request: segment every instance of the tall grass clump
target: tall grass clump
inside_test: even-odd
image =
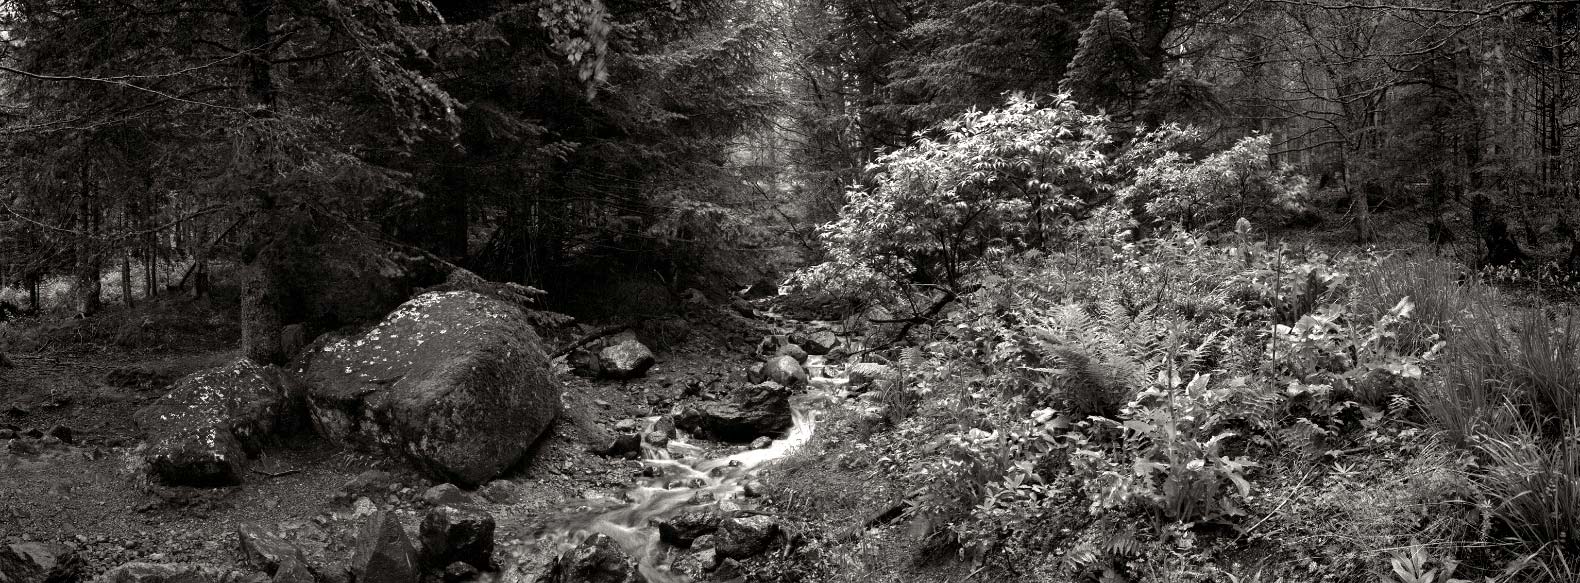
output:
[[[1375,317],[1385,313],[1397,298],[1408,297],[1414,302],[1415,308],[1409,321],[1402,323],[1397,332],[1397,339],[1403,349],[1417,351],[1428,350],[1438,339],[1451,336],[1482,308],[1502,303],[1496,290],[1470,275],[1464,267],[1442,257],[1416,257],[1397,256],[1380,259],[1373,268],[1361,273],[1354,284],[1353,296],[1357,311]]]
[[[1502,311],[1496,304],[1476,305],[1452,339],[1444,359],[1441,381],[1422,403],[1432,420],[1455,442],[1474,454],[1478,468],[1472,480],[1486,503],[1489,543],[1507,546],[1528,558],[1528,580],[1574,581],[1575,567],[1568,558],[1580,553],[1580,399],[1574,392],[1580,388],[1580,331],[1572,313],[1553,318],[1539,310]]]

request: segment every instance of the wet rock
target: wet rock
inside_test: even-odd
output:
[[[285,540],[266,531],[257,525],[245,523],[237,527],[237,537],[243,562],[248,566],[274,576],[286,561],[306,562],[300,549]]]
[[[461,562],[469,564],[481,570],[489,570],[494,550],[495,521],[491,515],[482,511],[443,506],[429,511],[421,524],[419,534],[424,562],[435,567]]]
[[[22,542],[8,545],[0,544],[0,582],[13,583],[64,583],[85,580],[87,563],[68,546],[35,542]]]
[[[471,504],[471,499],[460,488],[452,484],[447,483],[437,485],[427,489],[422,496],[423,501],[431,506],[458,505]]]
[[[716,551],[710,546],[703,548],[698,544],[699,549],[681,556],[673,565],[673,570],[682,574],[693,580],[707,580],[708,574],[715,568],[718,559]]]
[[[622,419],[614,425],[615,430],[622,432],[636,432],[640,425],[635,419]]]
[[[650,431],[643,436],[643,440],[650,446],[658,448],[663,448],[667,447],[671,438],[668,434],[658,431]]]
[[[721,558],[743,560],[758,556],[769,550],[780,536],[780,526],[767,516],[754,515],[746,517],[727,519],[722,521],[715,536],[715,548]]]
[[[473,292],[427,292],[405,303],[365,334],[328,343],[304,355],[303,374],[313,421],[321,434],[336,442],[403,455],[428,474],[467,486],[483,483],[519,461],[559,413],[561,386],[552,376],[540,341],[525,313],[514,306]]]
[[[798,364],[804,364],[809,356],[806,350],[794,344],[787,344],[778,348],[773,355],[778,356],[787,356],[793,358]]]
[[[651,432],[661,433],[668,437],[673,438],[676,434],[676,426],[673,417],[665,414],[654,419],[649,430]]]
[[[766,363],[756,363],[747,369],[746,376],[748,382],[757,383],[767,380],[765,373],[766,367]]]
[[[770,381],[791,389],[805,386],[807,382],[807,373],[794,358],[787,356],[779,356],[768,360],[763,365],[761,375],[765,380]]]
[[[132,419],[147,437],[148,447],[141,455],[155,477],[165,485],[209,487],[234,485],[242,482],[249,453],[260,451],[264,441],[287,423],[287,418],[293,411],[278,368],[260,366],[246,359],[240,359],[230,365],[193,374],[177,381],[170,391],[154,403],[136,412]]]
[[[778,383],[764,382],[759,384],[737,388],[727,400],[696,403],[684,406],[675,417],[677,427],[704,438],[735,442],[749,442],[761,436],[777,436],[791,426],[790,391]]]
[[[46,435],[43,431],[37,428],[30,428],[20,433],[20,436],[31,439],[41,439]]]
[[[445,567],[443,574],[443,578],[446,583],[462,583],[475,580],[479,577],[480,573],[478,569],[472,565],[464,562],[455,562]]]
[[[599,360],[602,377],[625,380],[640,377],[657,362],[654,355],[648,347],[635,339],[627,338],[613,345],[606,347],[599,352]]]
[[[753,440],[749,446],[752,449],[765,449],[771,446],[773,440],[766,436],[760,437]]]
[[[841,339],[833,331],[823,329],[812,332],[797,342],[809,355],[827,355],[841,344]]]
[[[719,529],[722,519],[719,515],[713,513],[697,512],[691,512],[678,515],[669,519],[656,521],[661,541],[680,548],[690,548],[699,537],[713,533]]]
[[[634,583],[641,580],[634,562],[610,539],[604,535],[596,535],[558,559],[543,580],[543,583]]]
[[[879,381],[891,381],[897,378],[897,373],[891,366],[874,363],[857,363],[850,368],[848,372],[849,386],[853,388],[865,387]]]
[[[415,583],[420,576],[416,550],[397,519],[389,513],[379,512],[368,518],[359,530],[355,550],[351,563],[351,576],[356,583]]]
[[[8,428],[0,428],[0,439],[13,439],[17,437],[16,431]]]
[[[311,571],[304,562],[295,558],[291,558],[280,564],[270,583],[317,583],[316,579]]]
[[[747,301],[743,299],[737,298],[730,302],[730,308],[737,314],[746,318],[754,318],[757,316],[755,308]]]
[[[269,583],[269,578],[263,574],[238,571],[202,565],[153,563],[149,562],[132,562],[114,568],[95,579],[95,583]]]
[[[641,454],[641,436],[633,433],[615,433],[604,436],[592,449],[593,453],[611,457],[634,458]]]

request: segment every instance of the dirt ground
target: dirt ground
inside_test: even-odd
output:
[[[399,461],[337,448],[310,434],[285,439],[252,464],[246,485],[210,490],[159,487],[149,484],[135,462],[140,436],[130,420],[134,411],[158,398],[170,380],[236,358],[233,352],[159,353],[101,350],[10,355],[17,367],[0,370],[0,426],[23,435],[0,441],[0,544],[28,541],[59,542],[79,551],[92,575],[133,560],[239,566],[235,529],[244,522],[260,525],[306,548],[311,561],[328,564],[350,557],[354,529],[373,508],[393,511],[413,533],[427,507],[420,495],[435,483],[408,470]],[[624,419],[667,412],[686,386],[743,378],[753,345],[741,340],[724,341],[700,336],[659,356],[659,364],[644,378],[629,382],[591,381],[566,374],[564,413],[524,464],[470,495],[497,517],[500,548],[513,561],[546,561],[533,535],[559,512],[589,498],[619,498],[640,469],[636,462],[588,454],[585,443],[600,430]],[[70,429],[70,439],[25,437],[31,431],[49,433],[58,426]],[[373,469],[389,473],[388,479],[365,479]]]

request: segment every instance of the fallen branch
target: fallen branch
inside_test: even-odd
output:
[[[301,472],[301,469],[291,469],[280,472],[269,472],[251,467],[251,471],[264,475],[271,478],[276,478]]]
[[[627,324],[615,325],[606,327],[595,331],[586,335],[571,343],[555,351],[550,357],[551,360],[569,354],[583,346],[603,338],[617,334],[630,329],[634,324]]]

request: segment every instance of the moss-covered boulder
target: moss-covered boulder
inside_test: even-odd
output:
[[[366,449],[377,449],[406,456],[420,469],[436,477],[466,485],[483,484],[520,460],[558,414],[562,386],[553,376],[540,340],[523,311],[513,305],[468,291],[428,292],[404,303],[368,332],[316,346],[297,368],[305,385],[313,424],[328,439]]]
[[[168,485],[210,487],[240,484],[243,480],[248,457],[260,450],[266,439],[287,425],[294,408],[280,371],[273,367],[263,367],[244,358],[225,366],[198,372],[178,380],[166,394],[134,415],[134,421],[148,441],[141,455],[158,481]]]

